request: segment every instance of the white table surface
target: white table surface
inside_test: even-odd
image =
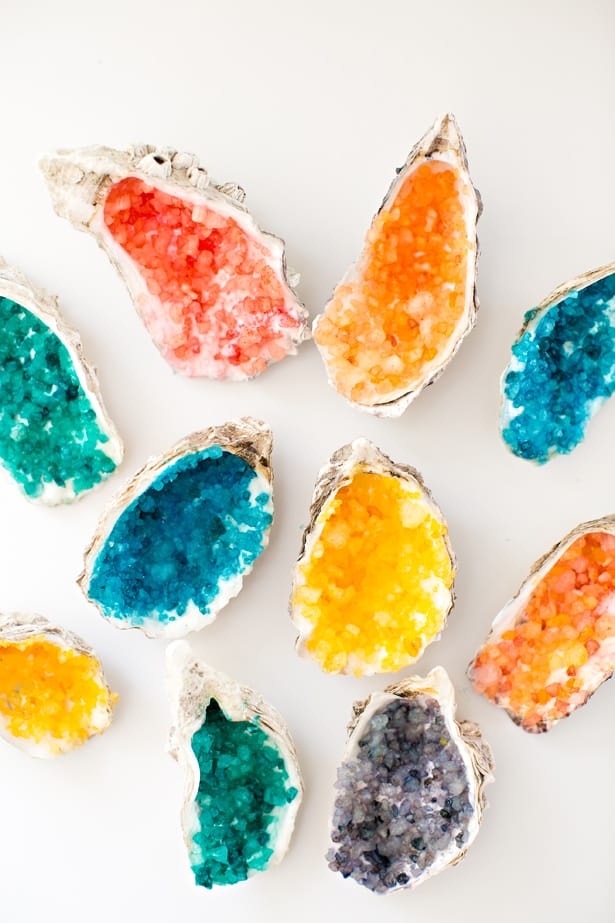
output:
[[[0,610],[35,610],[81,633],[98,651],[120,700],[110,732],[67,757],[37,762],[2,744],[0,754],[1,918],[11,923],[204,920],[307,923],[316,920],[506,923],[612,921],[615,736],[615,683],[602,687],[590,704],[544,737],[528,736],[469,688],[464,669],[497,611],[517,588],[535,558],[578,522],[614,511],[615,402],[603,409],[574,453],[538,469],[507,454],[497,432],[498,380],[523,313],[563,280],[615,258],[615,8],[609,0],[495,3],[484,0],[329,2],[101,2],[3,0],[0,10],[2,149],[0,157],[0,253],[61,299],[65,315],[81,329],[89,358],[97,365],[107,405],[126,441],[125,463],[105,486],[71,508],[44,510],[28,505],[10,484],[0,484]],[[351,409],[329,387],[313,343],[249,384],[181,380],[161,360],[132,308],[126,290],[93,240],[54,216],[36,165],[38,154],[59,147],[100,143],[121,147],[140,140],[197,152],[214,177],[241,183],[259,223],[286,238],[289,262],[303,273],[302,297],[315,315],[360,247],[364,232],[398,165],[439,111],[453,110],[465,135],[473,178],[482,195],[479,323],[442,379],[397,421],[376,420]],[[293,654],[294,630],[286,614],[290,577],[317,470],[335,448],[362,434],[395,458],[418,467],[445,512],[459,563],[457,606],[441,641],[430,646],[414,672],[443,663],[457,685],[460,715],[479,721],[497,756],[497,777],[481,832],[464,862],[415,891],[379,898],[329,872],[323,859],[336,765],[341,754],[352,701],[391,680],[329,677]],[[291,851],[281,866],[240,886],[207,892],[193,885],[177,824],[183,780],[165,750],[168,716],[162,673],[164,644],[106,625],[76,587],[82,552],[106,503],[140,464],[190,431],[245,413],[263,417],[275,432],[276,516],[271,544],[235,601],[192,642],[200,656],[258,690],[282,711],[296,740],[308,790]]]

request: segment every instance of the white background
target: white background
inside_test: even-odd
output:
[[[126,442],[126,461],[109,483],[71,508],[47,510],[28,505],[11,485],[0,484],[0,610],[35,610],[81,633],[97,650],[120,700],[110,732],[69,756],[39,763],[3,744],[0,753],[0,916],[11,923],[199,920],[304,921],[342,919],[451,923],[613,921],[614,736],[615,684],[604,685],[588,706],[543,737],[528,736],[469,688],[464,669],[494,617],[525,576],[533,560],[578,522],[614,511],[615,402],[603,409],[574,453],[538,469],[507,454],[497,432],[498,380],[523,313],[563,280],[615,258],[615,8],[610,0],[496,3],[492,0],[251,2],[3,1],[0,5],[2,144],[0,156],[0,253],[61,299],[65,315],[81,329],[88,357],[98,366],[106,403]],[[351,408],[329,388],[313,343],[249,384],[181,380],[171,372],[148,339],[122,284],[93,240],[54,216],[36,165],[39,153],[59,147],[100,143],[120,147],[140,140],[196,152],[216,179],[242,183],[258,221],[287,240],[289,262],[302,272],[301,294],[314,316],[359,249],[364,232],[399,163],[439,111],[455,112],[468,145],[471,174],[482,195],[479,323],[442,379],[397,421],[375,420]],[[496,754],[497,774],[483,828],[464,862],[415,891],[379,898],[328,871],[324,860],[335,767],[342,751],[352,702],[391,680],[329,677],[293,654],[294,631],[286,613],[290,576],[318,468],[335,448],[363,434],[396,459],[417,466],[445,512],[459,563],[457,606],[441,641],[432,645],[415,669],[424,672],[441,662],[457,684],[460,715],[479,721]],[[291,850],[281,866],[239,886],[207,892],[193,885],[178,826],[182,779],[165,751],[168,715],[162,675],[164,644],[105,624],[75,586],[82,554],[104,505],[143,461],[191,431],[245,413],[265,418],[275,432],[276,515],[271,543],[240,595],[193,643],[199,655],[260,692],[283,712],[296,740],[308,790]]]

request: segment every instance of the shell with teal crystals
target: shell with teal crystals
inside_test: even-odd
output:
[[[294,746],[281,716],[255,692],[238,684],[197,659],[186,642],[174,642],[167,651],[167,685],[171,702],[172,716],[169,751],[179,764],[184,776],[184,798],[181,816],[182,832],[196,884],[206,888],[238,883],[279,863],[288,850],[303,792],[302,780]]]
[[[60,316],[56,299],[37,289],[19,272],[0,260],[0,464],[29,500],[49,505],[71,502],[109,477],[122,460],[123,450],[121,441],[103,406],[94,372],[85,361],[79,336]]]
[[[163,455],[148,462],[123,489],[102,519],[85,557],[85,568],[78,581],[87,598],[97,605],[102,615],[118,628],[140,628],[149,637],[177,638],[208,625],[241,588],[244,578],[266,546],[273,515],[271,456],[272,433],[264,423],[250,418],[242,418],[188,436]]]
[[[512,357],[503,375],[500,425],[504,442],[516,456],[542,464],[557,455],[571,452],[583,439],[590,419],[615,390],[615,262],[584,274],[560,286],[537,307],[526,313],[523,326],[512,348]]]

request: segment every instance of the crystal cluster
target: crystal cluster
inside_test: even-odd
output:
[[[524,326],[512,349],[512,359],[504,374],[502,383],[503,397],[501,424],[503,440],[515,455],[542,464],[555,455],[567,453],[582,441],[588,421],[615,390],[615,266],[610,266],[574,280],[560,288],[541,305],[526,314]]]
[[[273,513],[271,482],[266,473],[258,471],[238,446],[216,442],[217,429],[205,433],[204,440],[196,434],[170,453],[169,459],[150,463],[117,504],[118,513],[110,517],[88,552],[84,588],[89,599],[97,604],[103,615],[119,627],[138,627],[153,635],[179,636],[212,620],[222,606],[241,589],[242,580],[266,546]]]
[[[320,484],[326,485],[322,497],[317,486],[310,525],[304,540],[304,550],[296,567],[292,603],[293,618],[302,635],[302,648],[327,672],[364,673],[396,671],[417,659],[427,644],[439,635],[451,606],[454,566],[443,516],[424,488],[416,472],[395,465],[366,440],[359,440],[336,453],[320,476]]]
[[[184,375],[235,380],[249,379],[289,354],[295,354],[299,343],[307,337],[307,312],[298,299],[287,274],[283,240],[261,230],[243,204],[245,193],[235,184],[215,184],[193,155],[168,149],[139,146],[126,152],[101,147],[58,152],[40,162],[57,213],[95,236],[125,281],[137,310],[158,349],[172,368]]]
[[[615,533],[599,530],[599,522],[580,527],[574,537],[563,540],[539,570],[497,619],[488,640],[478,653],[470,669],[476,691],[507,711],[511,718],[527,732],[544,732],[584,703],[615,670]]]
[[[466,170],[464,146],[450,116],[438,122],[410,157],[373,221],[360,259],[336,289],[322,316],[314,324],[314,338],[323,355],[331,381],[337,390],[355,405],[371,410],[401,400],[395,412],[400,412],[409,401],[404,397],[417,393],[440,372],[473,322],[476,250],[475,225],[479,205]]]
[[[0,722],[2,735],[19,747],[34,756],[53,756],[76,748],[92,736],[105,730],[111,720],[111,713],[117,697],[108,688],[99,662],[89,648],[78,638],[62,629],[53,627],[41,616],[16,615],[0,615]]]
[[[240,685],[196,658],[186,642],[176,642],[167,649],[167,680],[172,716],[170,751],[178,762],[183,775],[184,797],[181,817],[184,840],[196,883],[206,888],[238,883],[279,863],[288,850],[302,797],[303,787],[294,745],[281,715],[252,690]]]
[[[11,291],[20,292],[32,303],[32,309],[1,293],[8,281],[3,278],[0,265],[0,463],[29,499],[48,504],[68,502],[94,487],[111,475],[123,457],[121,444],[92,389],[94,384],[89,371],[80,361],[76,348],[71,351],[58,332],[59,319],[55,312],[55,304],[49,299],[35,312],[36,294],[22,284],[9,283]],[[76,336],[66,328],[72,339]]]
[[[249,875],[266,869],[272,857],[280,808],[294,801],[300,792],[290,782],[283,756],[257,722],[229,720],[213,698],[205,710],[202,727],[192,737],[192,749],[199,765],[200,779],[196,803],[199,830],[194,834],[191,861],[196,883],[207,888],[217,885],[232,884],[246,879]]]
[[[491,767],[490,753],[472,725],[473,736],[466,739],[453,717],[450,704],[437,693],[451,686],[444,672],[439,667],[421,684],[420,678],[411,679],[409,688],[395,687],[371,697],[351,734],[346,756],[338,771],[332,826],[332,844],[327,857],[331,869],[377,893],[385,893],[402,888],[412,888],[463,856],[477,831],[483,806],[479,789],[488,778]]]

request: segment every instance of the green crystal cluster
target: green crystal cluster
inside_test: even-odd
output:
[[[281,810],[298,796],[298,789],[291,785],[284,760],[268,735],[254,721],[229,721],[216,701],[212,699],[206,709],[203,725],[192,737],[192,749],[200,767],[200,781],[196,802],[200,828],[193,838],[191,862],[197,884],[209,888],[215,885],[232,884],[246,879],[250,873],[266,869],[274,850],[276,831]]]
[[[0,462],[30,499],[40,498],[50,484],[65,490],[68,499],[90,489],[110,475],[117,464],[104,449],[110,438],[100,427],[94,407],[80,382],[70,353],[57,334],[32,312],[8,298],[0,297]]]

